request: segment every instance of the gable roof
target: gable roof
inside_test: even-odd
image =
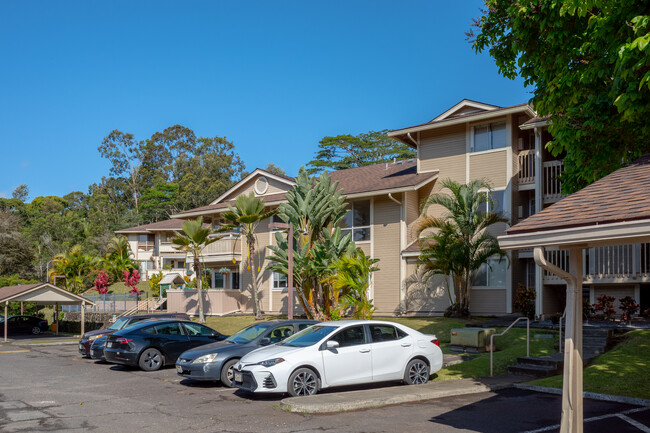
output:
[[[443,120],[450,117],[455,117],[454,114],[469,108],[476,109],[471,112],[482,112],[496,109],[501,107],[495,105],[487,104],[467,99],[464,99],[434,118],[430,122],[438,121]]]
[[[0,288],[0,302],[27,301],[35,302],[38,304],[56,303],[61,304],[73,304],[82,303],[94,305],[94,303],[79,295],[73,293],[49,283],[36,283],[34,284],[29,284],[10,286]]]
[[[225,198],[232,194],[236,190],[249,181],[258,176],[262,176],[273,179],[277,180],[290,186],[295,185],[295,179],[292,177],[284,175],[277,175],[270,172],[266,170],[258,168],[251,173],[243,179],[239,181],[229,189],[220,196],[210,203],[210,205],[215,205],[221,202]]]
[[[126,228],[115,231],[116,234],[141,233],[149,233],[159,231],[175,231],[182,230],[183,219],[170,219],[157,222],[138,226],[134,227]]]
[[[634,162],[608,175],[579,191],[564,198],[540,212],[520,222],[506,231],[508,235],[545,231],[576,227],[599,225],[632,221],[650,219],[650,157],[649,153]]]
[[[228,210],[228,205],[234,206],[235,200],[233,199],[214,204],[212,204],[200,207],[177,213],[172,217],[178,217],[185,218],[202,215],[208,213],[216,213]],[[274,194],[256,197],[264,201],[267,206],[278,204],[285,201],[285,193],[280,193]]]

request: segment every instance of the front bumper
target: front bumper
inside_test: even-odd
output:
[[[107,362],[126,365],[131,365],[135,366],[138,362],[138,353],[128,352],[123,349],[113,349],[108,347],[104,349],[104,357]]]
[[[265,393],[271,393],[286,392],[286,380],[283,387],[278,385],[278,380],[274,374],[266,369],[256,369],[254,370],[235,370],[235,378],[234,385],[238,388],[250,392]],[[236,380],[240,373],[242,381],[238,382]]]
[[[91,347],[90,353],[90,357],[93,359],[99,360],[103,360],[105,359],[104,354],[104,346],[99,346],[101,347]]]
[[[224,362],[220,361],[200,364],[192,364],[191,360],[178,359],[176,363],[177,375],[194,380],[198,380],[215,381],[220,380],[221,369]]]
[[[90,340],[85,340],[83,339],[79,341],[79,347],[78,345],[79,352],[81,355],[85,357],[90,356],[91,344]]]

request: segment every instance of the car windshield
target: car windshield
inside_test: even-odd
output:
[[[297,347],[305,347],[310,346],[316,343],[326,336],[333,332],[338,327],[332,326],[328,326],[314,325],[299,332],[289,337],[282,342],[277,344],[288,346]]]
[[[254,324],[239,331],[228,338],[224,341],[240,344],[245,344],[250,342],[256,338],[268,329],[272,325],[267,323],[262,323],[258,324]]]
[[[110,326],[109,327],[108,329],[114,330],[118,330],[122,329],[129,320],[129,319],[125,317],[121,317],[123,318],[120,318]]]

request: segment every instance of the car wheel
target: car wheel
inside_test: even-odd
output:
[[[426,383],[429,379],[430,373],[428,364],[424,361],[420,359],[412,359],[407,365],[404,377],[404,382],[410,385],[417,385]]]
[[[160,351],[153,348],[149,348],[144,351],[140,356],[138,364],[141,369],[145,371],[155,371],[161,368],[163,364],[163,357]]]
[[[38,326],[34,326],[33,328],[32,326],[31,332],[33,335],[37,335],[41,333],[41,328]]]
[[[318,390],[318,378],[315,372],[308,368],[299,368],[290,375],[288,382],[288,391],[291,396],[307,396],[316,394]]]
[[[240,360],[237,358],[226,361],[223,366],[221,370],[220,378],[221,382],[224,386],[230,387],[234,387],[233,380],[234,382],[234,365]]]

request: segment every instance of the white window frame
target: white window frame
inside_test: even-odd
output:
[[[288,276],[281,274],[277,272],[272,272],[272,276],[271,281],[272,290],[277,291],[283,291],[288,290]],[[275,278],[280,276],[284,277],[286,282],[286,286],[283,287],[279,286],[282,280],[279,278]],[[278,286],[277,288],[276,286],[276,282],[278,282]]]
[[[231,270],[230,275],[230,289],[236,290],[239,290],[241,287],[241,276],[239,272],[239,270]],[[236,273],[238,277],[238,287],[235,289],[234,281],[234,277]]]
[[[508,132],[508,122],[504,119],[502,120],[479,124],[471,126],[470,137],[470,153],[485,153],[489,152],[502,151],[508,149],[508,140],[507,136]],[[475,132],[476,128],[480,128],[483,127],[488,127],[488,138],[489,148],[479,151],[475,150]],[[504,124],[505,130],[505,142],[503,146],[495,148],[493,143],[492,126],[496,124]]]
[[[354,226],[354,218],[352,218],[352,227],[340,227],[343,234],[349,231],[352,235],[352,240],[356,244],[367,243],[371,243],[373,238],[373,231],[371,230],[372,224],[372,217],[373,201],[369,199],[363,199],[347,202],[350,206],[349,212],[354,212],[354,203],[364,201],[368,201],[369,207],[368,217],[369,223],[368,225],[358,226]],[[365,240],[355,241],[354,238],[354,229],[366,229],[368,233],[369,239]]]
[[[500,286],[480,285],[473,285],[472,287],[473,289],[488,290],[492,289],[495,290],[502,290],[507,288],[508,282],[508,265],[507,267],[508,262],[506,256],[497,264],[502,264],[505,266],[505,270],[504,285]],[[489,274],[493,271],[491,269],[488,265],[488,262],[483,263],[486,267],[486,281],[489,285],[490,278]],[[498,256],[494,256],[487,259],[489,260],[494,260],[498,262],[499,258]]]
[[[212,272],[212,288],[215,289],[226,289],[226,279],[225,275],[224,275],[219,272],[215,270],[215,271]],[[217,275],[220,275],[222,278],[222,286],[220,287],[217,286]]]
[[[507,215],[506,209],[508,209],[507,204],[507,188],[503,187],[504,188],[495,188],[491,190],[484,189],[480,190],[479,189],[479,193],[485,194],[489,196],[490,195],[496,192],[503,192],[503,199],[501,203],[502,208],[501,213],[503,216]],[[492,204],[488,199],[486,202],[486,208],[488,212],[492,212]]]

